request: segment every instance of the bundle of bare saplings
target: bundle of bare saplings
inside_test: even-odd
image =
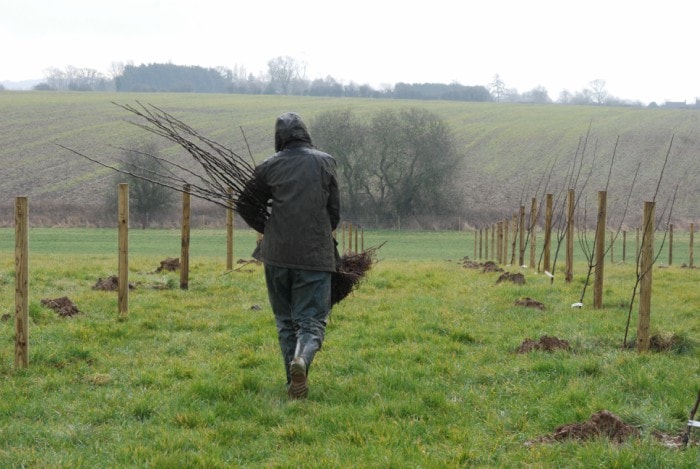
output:
[[[230,149],[200,134],[190,126],[154,105],[145,105],[137,101],[136,106],[113,103],[140,119],[131,123],[151,133],[164,138],[182,147],[194,160],[201,171],[194,170],[187,166],[147,152],[130,150],[141,157],[157,161],[157,165],[162,171],[152,171],[154,165],[146,164],[141,167],[129,163],[120,167],[109,164],[59,144],[62,148],[107,168],[197,197],[238,212],[244,207],[247,214],[254,213],[259,226],[263,226],[269,215],[269,201],[256,190],[255,168],[251,154],[249,161]],[[344,299],[357,287],[376,260],[377,246],[358,253],[349,253],[338,257],[337,270],[332,276],[332,305],[336,304]]]

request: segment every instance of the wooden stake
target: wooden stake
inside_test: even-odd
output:
[[[120,183],[118,187],[118,238],[119,248],[118,271],[118,310],[120,317],[126,317],[128,313],[129,289],[128,262],[128,245],[129,223],[129,185],[126,183]]]
[[[519,265],[524,265],[525,261],[524,259],[525,255],[525,206],[520,205],[519,214]]]
[[[574,243],[574,225],[575,193],[573,189],[568,190],[567,207],[566,241],[566,252],[565,281],[569,284],[573,278],[573,265]]]
[[[694,223],[690,223],[690,230],[689,251],[689,267],[692,268],[694,267]]]
[[[536,265],[536,247],[537,217],[538,208],[537,205],[537,199],[532,197],[531,201],[530,224],[530,266],[534,269]]]
[[[234,246],[233,242],[234,230],[234,220],[233,201],[232,197],[233,195],[233,191],[230,187],[228,190],[229,199],[228,202],[228,207],[226,213],[227,241],[227,245],[226,268],[229,271],[233,269],[233,256]]]
[[[607,194],[605,191],[598,191],[598,211],[596,233],[595,237],[594,280],[594,301],[593,303],[594,309],[601,309],[603,302],[604,259],[605,251],[605,234],[607,210],[606,204]]]
[[[182,217],[181,240],[181,257],[180,280],[180,289],[184,290],[188,290],[189,264],[190,230],[190,219],[191,215],[190,202],[190,185],[186,184],[183,189],[182,198]]]
[[[670,223],[669,230],[669,242],[668,261],[668,265],[672,267],[673,257],[673,229],[674,225]]]
[[[550,262],[551,240],[552,221],[553,213],[553,194],[546,194],[545,222],[544,245],[544,265],[543,267],[546,272],[551,272]]]
[[[15,320],[15,368],[28,368],[28,357],[28,202],[27,197],[17,197],[15,201]]]
[[[640,274],[639,319],[637,333],[637,351],[641,353],[648,350],[650,342],[650,320],[651,304],[653,261],[654,222],[655,202],[644,202],[644,217],[643,226],[642,249],[640,263]]]

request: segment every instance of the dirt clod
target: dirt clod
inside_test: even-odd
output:
[[[160,262],[160,266],[156,270],[156,272],[171,271],[177,271],[180,267],[180,262],[179,258],[167,258]]]
[[[545,308],[544,304],[540,302],[529,297],[522,297],[515,301],[514,305],[534,308],[544,310]]]
[[[118,276],[113,275],[104,279],[99,278],[95,284],[92,288],[95,290],[112,291],[118,291]],[[129,285],[129,289],[134,289],[134,285],[130,283]]]
[[[538,342],[528,338],[523,341],[518,350],[517,353],[521,354],[528,353],[534,350],[551,351],[560,350],[570,350],[570,345],[568,341],[554,337],[550,337],[545,335],[540,338]]]
[[[42,299],[41,304],[55,311],[59,316],[64,317],[71,317],[77,315],[82,314],[69,298],[64,296],[59,298],[53,299]]]
[[[631,437],[638,436],[639,432],[635,427],[624,422],[621,418],[606,410],[602,410],[591,415],[590,419],[586,422],[565,424],[556,428],[552,434],[542,436],[526,443],[528,445],[539,443],[550,443],[571,440],[585,441],[597,438],[606,438],[615,443],[622,443]]]
[[[522,285],[525,284],[525,276],[521,273],[515,273],[505,272],[500,275],[496,282],[498,284],[505,281],[509,281],[518,285]]]

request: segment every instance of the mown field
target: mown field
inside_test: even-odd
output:
[[[0,165],[2,172],[0,187],[0,222],[8,227],[10,216],[6,213],[13,197],[26,194],[46,207],[50,204],[94,205],[109,188],[112,172],[58,147],[57,143],[99,159],[111,161],[121,152],[117,147],[133,148],[149,136],[141,129],[127,123],[133,116],[114,104],[150,103],[164,109],[214,140],[244,155],[250,152],[256,162],[273,153],[273,119],[282,112],[296,110],[309,122],[324,111],[349,108],[363,116],[388,108],[422,107],[443,117],[452,129],[464,164],[458,169],[465,200],[454,202],[469,226],[482,226],[512,214],[522,202],[528,203],[531,197],[543,198],[545,191],[557,194],[568,187],[572,165],[581,170],[577,186],[590,208],[595,205],[597,191],[604,190],[610,173],[608,214],[619,218],[630,195],[632,180],[638,165],[642,163],[633,192],[628,225],[636,225],[643,201],[651,199],[661,179],[658,201],[666,204],[675,187],[679,187],[673,211],[677,225],[698,222],[700,168],[695,161],[700,148],[700,110],[688,110],[583,106],[537,105],[396,100],[201,94],[125,93],[0,92]],[[163,153],[170,158],[181,157],[180,148],[164,146]],[[669,152],[669,162],[661,177],[663,160]],[[584,153],[580,145],[588,134]],[[590,171],[590,179],[584,189],[583,182]],[[61,226],[82,220],[64,220]]]
[[[518,267],[503,267],[525,274],[526,284],[496,283],[499,274],[462,266],[463,256],[473,257],[473,234],[453,232],[366,232],[366,246],[386,241],[380,259],[360,289],[333,310],[324,347],[311,368],[309,400],[291,402],[286,398],[276,336],[260,266],[242,263],[235,272],[225,272],[225,234],[221,229],[193,231],[189,290],[178,289],[178,273],[152,273],[164,257],[178,257],[180,247],[178,230],[131,230],[130,235],[130,279],[137,287],[130,292],[129,316],[118,318],[116,293],[93,290],[96,279],[117,273],[116,230],[30,228],[30,368],[14,368],[14,230],[0,228],[0,313],[5,316],[0,325],[0,465],[8,467],[694,467],[700,463],[700,436],[696,430],[686,451],[663,444],[657,434],[677,437],[683,431],[700,385],[699,270],[679,267],[687,257],[687,235],[677,234],[672,267],[655,266],[651,333],[669,340],[669,349],[641,354],[621,348],[635,273],[634,263],[607,263],[603,310],[571,309],[583,288],[584,258],[577,252],[574,281],[569,285]],[[602,409],[612,413],[637,432],[619,444],[604,436],[588,440],[540,441],[562,425],[585,422]],[[537,340],[544,335],[568,341],[570,349],[516,353],[525,339]],[[41,299],[68,296],[83,313],[66,319],[41,304]],[[239,230],[235,238],[235,258],[248,259],[255,237],[249,230]],[[543,310],[513,304],[526,296],[545,304]],[[631,335],[635,335],[636,311],[634,307]]]

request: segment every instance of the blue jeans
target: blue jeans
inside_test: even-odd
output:
[[[331,307],[331,272],[326,272],[286,268],[265,264],[265,275],[270,303],[274,312],[280,346],[287,375],[287,383],[290,383],[289,365],[296,356],[304,358],[308,370],[317,351],[321,349],[324,340],[327,321]]]

